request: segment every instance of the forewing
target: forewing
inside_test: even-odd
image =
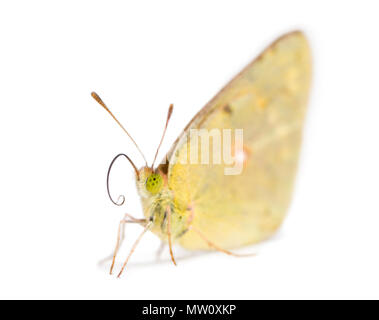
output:
[[[194,213],[193,225],[216,244],[225,248],[234,248],[259,241],[271,235],[281,224],[289,204],[293,187],[299,153],[303,125],[310,82],[311,69],[310,52],[305,36],[300,32],[293,32],[282,37],[276,41],[238,75],[196,115],[186,128],[167,156],[169,162],[168,171],[168,184],[174,195],[177,207]],[[188,153],[190,129],[243,129],[244,168],[240,175],[225,175],[225,168],[231,165],[208,164],[210,165],[188,163]],[[207,245],[195,232],[189,231],[178,240],[180,244],[189,249],[206,249]]]

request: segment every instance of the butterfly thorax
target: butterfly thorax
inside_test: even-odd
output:
[[[185,234],[188,229],[188,224],[191,218],[185,204],[181,204],[176,201],[173,192],[169,189],[167,181],[167,176],[162,172],[158,170],[154,172],[149,167],[144,167],[139,172],[139,180],[137,177],[137,189],[141,199],[145,218],[153,223],[151,231],[166,242],[168,234],[168,224],[170,223],[171,234],[173,240],[180,237]],[[152,181],[153,185],[149,184],[151,179],[152,175],[159,175],[162,179],[162,185],[158,192],[152,192],[150,187],[154,188],[156,185],[154,181]],[[169,213],[170,215],[170,222],[169,219]]]

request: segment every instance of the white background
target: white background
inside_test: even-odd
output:
[[[0,6],[0,132],[1,136],[0,183],[0,298],[83,298],[156,299],[225,298],[378,298],[379,161],[378,138],[379,5],[374,1],[153,1],[128,2],[115,1],[3,1]],[[123,278],[119,280],[108,274],[109,262],[99,267],[97,262],[113,250],[118,223],[125,211],[142,218],[131,167],[121,159],[112,175],[112,194],[126,193],[126,205],[122,209],[112,205],[106,196],[105,175],[110,161],[118,152],[125,152],[140,166],[144,163],[131,143],[113,121],[89,95],[92,90],[97,91],[130,132],[151,162],[160,137],[169,103],[175,103],[174,113],[159,159],[163,156],[189,120],[223,85],[275,38],[292,29],[304,29],[312,46],[314,61],[314,77],[300,169],[293,203],[286,220],[279,233],[271,240],[247,250],[259,251],[258,257],[239,259],[216,253],[195,256],[189,259],[179,258],[177,267],[171,265],[166,252],[161,263],[155,263],[155,252],[160,242],[151,234],[142,240]],[[126,244],[119,256],[118,270],[140,228],[129,225]],[[175,247],[178,257],[184,257],[188,254]]]

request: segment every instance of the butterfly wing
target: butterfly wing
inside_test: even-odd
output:
[[[239,74],[193,118],[168,154],[168,184],[175,197],[176,205],[193,213],[193,225],[204,234],[207,238],[223,248],[233,248],[257,242],[270,236],[280,225],[283,220],[289,204],[294,183],[301,141],[302,131],[310,82],[311,68],[310,52],[306,38],[301,32],[293,32],[278,39]],[[190,129],[243,129],[243,172],[238,175],[225,175],[224,166],[215,164],[188,164],[188,151],[191,143]],[[183,247],[190,249],[207,249],[208,245],[193,231],[189,231],[177,240]],[[201,149],[197,150],[201,157]]]

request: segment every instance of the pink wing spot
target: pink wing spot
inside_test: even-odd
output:
[[[234,156],[236,163],[238,163],[242,164],[246,166],[247,162],[251,157],[252,153],[251,148],[250,148],[245,145],[243,145],[243,149],[241,151],[241,149],[236,152]]]

